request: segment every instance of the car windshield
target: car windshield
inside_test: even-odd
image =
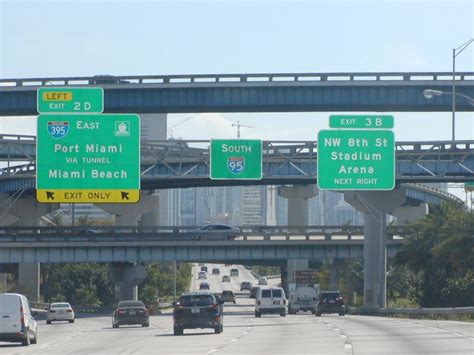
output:
[[[233,292],[231,291],[223,291],[222,294],[225,295],[233,295]]]
[[[137,301],[121,301],[123,302],[119,302],[118,305],[119,308],[126,308],[139,307],[144,308],[145,306],[143,302]]]
[[[267,289],[266,290],[262,290],[262,298],[271,298],[271,290]]]
[[[58,303],[57,304],[53,304],[52,303],[51,308],[70,308],[70,304],[68,303]]]
[[[184,295],[179,298],[179,304],[186,307],[193,306],[208,306],[214,303],[214,298],[210,295]]]

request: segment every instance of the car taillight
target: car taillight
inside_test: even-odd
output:
[[[72,311],[72,309],[67,309],[66,312],[71,313]]]
[[[286,300],[287,299],[283,300],[283,304],[286,304]]]
[[[116,312],[119,314],[123,314],[126,312],[124,310],[120,309]]]
[[[256,304],[261,305],[261,301],[260,300],[256,302],[258,303]]]
[[[55,313],[55,310],[50,309],[52,310],[48,311],[51,313]]]
[[[215,304],[211,304],[213,305],[210,305],[209,309],[212,310],[216,310],[217,309],[217,305]]]
[[[20,321],[23,328],[25,325],[25,321],[24,317],[23,308],[24,307],[20,306]]]
[[[337,296],[336,301],[343,302],[343,297],[341,296],[342,297],[338,297]]]
[[[144,311],[145,315],[148,315],[149,313],[148,309],[145,309]]]

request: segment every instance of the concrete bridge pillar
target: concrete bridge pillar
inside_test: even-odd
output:
[[[19,218],[19,225],[25,227],[33,227],[41,225],[40,224],[39,218],[60,208],[58,204],[42,204],[37,202],[35,198],[31,197],[18,199],[12,206],[9,206],[9,212],[10,214]],[[40,263],[20,263],[18,271],[18,291],[26,295],[29,301],[36,302],[40,300]]]
[[[396,209],[390,214],[397,218],[397,226],[404,226],[408,224],[412,223],[419,219],[424,218],[429,212],[429,207],[427,203],[420,203],[420,206],[406,207],[400,207]]]
[[[339,290],[339,263],[337,259],[330,259],[328,264],[329,270],[329,284],[330,290]]]
[[[289,295],[288,284],[288,271],[287,264],[280,265],[281,284],[288,298]]]
[[[146,277],[146,271],[145,266],[129,262],[131,263],[112,263],[109,267],[109,277],[115,284],[115,297],[117,301],[126,300],[138,300],[138,286]],[[138,203],[134,204],[95,204],[100,208],[110,213],[115,215],[117,226],[137,226],[138,216],[151,211],[158,205],[159,196],[151,194],[142,194]]]
[[[156,199],[154,207],[148,212],[142,214],[141,217],[141,225],[150,227],[159,226],[160,224],[160,207],[159,205],[161,197],[157,192],[155,192],[151,195],[156,196],[155,200]]]
[[[386,214],[401,206],[405,201],[405,189],[396,189],[391,191],[348,191],[344,193],[345,201],[352,205],[356,209],[364,213],[364,248],[363,252],[364,258],[364,308],[386,308]]]
[[[283,197],[288,199],[288,226],[304,226],[308,225],[309,221],[308,204],[308,199],[309,199],[317,195],[318,191],[317,190],[316,185],[299,185],[295,186],[279,186],[278,191],[279,196]]]
[[[299,185],[295,186],[281,186],[277,189],[280,196],[288,199],[288,226],[307,226],[309,223],[308,198],[309,199],[317,195],[317,190],[316,185]],[[282,278],[282,284],[287,292],[290,291],[290,284],[296,285],[295,275],[298,270],[308,270],[308,259],[290,259],[287,262],[285,284]]]

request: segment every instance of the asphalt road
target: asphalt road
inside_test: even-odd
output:
[[[184,336],[173,336],[172,331],[172,318],[170,312],[150,318],[150,328],[124,326],[117,329],[112,329],[110,316],[102,317],[80,318],[74,324],[60,323],[47,324],[40,320],[38,344],[25,347],[16,344],[0,343],[0,354],[166,354],[232,354],[259,355],[272,354],[457,354],[474,354],[474,323],[442,321],[419,321],[372,317],[324,315],[318,318],[308,313],[283,317],[270,315],[254,318],[253,299],[238,297],[236,305],[226,303],[224,314],[224,333],[215,335],[213,330],[185,330]],[[230,267],[219,266],[221,272],[219,276],[211,275],[213,264],[208,264],[211,290],[217,292],[227,288],[240,293],[240,281],[257,282],[244,267],[238,267],[241,277],[232,277],[230,283],[221,283],[221,279],[224,274],[230,275]],[[200,287],[197,278],[198,267],[193,267],[194,277],[190,287],[194,289]]]

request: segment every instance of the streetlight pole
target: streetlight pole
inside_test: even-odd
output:
[[[473,42],[474,42],[474,38],[473,38],[468,41],[464,43],[460,46],[456,48],[453,48],[452,53],[453,70],[452,77],[452,94],[453,92],[452,99],[452,140],[455,141],[455,118],[456,102],[455,79],[455,61],[457,56]]]
[[[455,66],[456,52],[454,48],[453,49],[453,53],[452,62],[453,66],[452,83],[452,93],[453,91],[452,100],[452,141],[455,141],[455,114],[456,104],[455,85]]]
[[[451,95],[452,95],[452,138],[453,144],[455,141],[455,96],[459,96],[465,98],[470,104],[474,106],[474,98],[470,97],[467,95],[461,93],[451,92],[440,91],[440,90],[427,89],[423,91],[423,95],[428,99],[432,99],[434,96]],[[453,79],[453,90],[455,90],[455,85]]]

